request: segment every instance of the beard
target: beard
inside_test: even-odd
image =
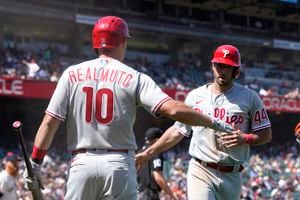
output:
[[[14,177],[16,177],[18,174],[18,166],[15,165],[11,162],[7,162],[5,168],[8,173],[9,174]]]
[[[234,79],[230,78],[218,77],[216,78],[216,82],[219,86],[224,87],[230,86],[232,84],[232,80]]]

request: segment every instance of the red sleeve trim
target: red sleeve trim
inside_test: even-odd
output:
[[[51,112],[47,110],[46,109],[45,113],[61,121],[65,121],[65,117],[64,119],[63,117]]]
[[[190,134],[183,131],[178,127],[175,125],[174,125],[178,132],[185,137],[189,137],[190,135]]]
[[[166,97],[159,102],[159,103],[155,105],[151,112],[154,113],[155,113],[162,104],[171,99],[171,97],[167,96],[169,97]]]

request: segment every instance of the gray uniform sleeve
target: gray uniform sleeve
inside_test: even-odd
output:
[[[46,113],[60,120],[64,121],[66,118],[68,108],[69,94],[70,89],[69,88],[70,86],[67,73],[67,69],[62,75],[50,100],[50,102],[47,108]]]
[[[174,124],[177,129],[180,133],[186,137],[189,137],[191,135],[192,131],[192,126],[185,124],[181,122],[176,121],[175,124]],[[187,96],[185,100],[185,104],[191,107],[192,107],[192,102],[194,102],[193,100],[194,96],[193,98],[193,92],[190,92]]]
[[[251,126],[250,128],[252,132],[253,132],[269,127],[271,127],[271,125],[266,109],[265,109],[262,101],[258,95],[256,94],[258,93],[253,92],[253,96],[252,103],[253,101],[252,107],[250,111],[251,119]]]
[[[137,93],[137,100],[138,104],[145,108],[149,113],[155,114],[155,113],[160,106],[161,105],[168,100],[172,98],[167,95],[167,94],[163,92],[159,86],[147,75],[143,74],[141,74],[139,82],[140,82],[139,87]]]

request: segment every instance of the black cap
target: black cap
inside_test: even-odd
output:
[[[21,158],[12,152],[7,152],[5,159],[7,161],[21,161]]]
[[[145,139],[148,140],[156,139],[161,137],[163,132],[162,131],[161,129],[153,127],[153,128],[148,129],[145,134]]]

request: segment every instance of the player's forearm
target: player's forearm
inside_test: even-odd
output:
[[[144,151],[147,156],[152,157],[157,154],[167,150],[174,146],[175,145],[180,141],[181,141],[184,136],[178,132],[176,128],[173,126],[172,126],[166,130],[164,134],[160,137],[161,138]]]
[[[194,110],[190,107],[181,102],[173,100],[170,100],[161,105],[161,106],[159,111],[170,118],[183,123],[194,126],[204,126],[212,128],[212,121],[210,117],[206,115],[204,115]]]
[[[169,195],[172,199],[175,199],[175,197],[173,193],[169,187],[167,182],[164,177],[163,178],[162,172],[160,172],[154,171],[153,174],[154,178],[156,182],[163,191],[165,191],[165,193]]]
[[[54,118],[47,114],[46,113],[41,124],[37,132],[37,134],[35,138],[34,145],[40,149],[46,150],[49,149],[50,146],[53,140],[55,134],[61,122],[61,121],[55,118]]]
[[[251,145],[262,145],[268,143],[272,140],[272,133],[271,128],[268,128],[255,132],[255,134],[253,134],[247,135],[246,133],[246,137],[248,137],[248,138],[245,138],[248,140],[247,143]],[[249,137],[250,135],[250,140],[249,142]]]

